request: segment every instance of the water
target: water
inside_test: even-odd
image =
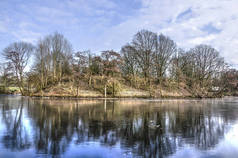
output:
[[[238,98],[213,99],[197,100],[138,100],[104,100],[100,99],[88,100],[78,100],[48,99],[32,98],[17,96],[0,96],[0,158],[6,158],[10,157],[19,158],[42,157],[98,158],[145,157],[172,157],[187,158],[191,157],[198,158],[238,158]]]

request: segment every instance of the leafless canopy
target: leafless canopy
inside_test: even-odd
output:
[[[3,54],[4,57],[10,65],[11,65],[12,69],[17,77],[17,79],[18,85],[22,94],[24,94],[24,85],[23,83],[24,71],[29,61],[29,59],[32,54],[34,49],[33,45],[28,43],[22,42],[17,42],[10,45],[4,49]]]

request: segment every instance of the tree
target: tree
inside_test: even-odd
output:
[[[54,35],[50,37],[51,43],[51,52],[53,67],[53,80],[56,82],[61,82],[63,75],[69,73],[70,70],[69,65],[70,62],[68,61],[72,59],[72,46],[68,40],[61,34],[57,33],[54,34]]]
[[[122,67],[121,67],[123,75],[130,75],[134,76],[137,75],[139,70],[138,69],[138,65],[136,60],[135,51],[133,47],[129,44],[126,45],[121,48],[122,63],[123,61]]]
[[[88,51],[78,51],[80,52],[76,52],[74,55],[74,59],[73,57],[75,70],[79,75],[77,76],[82,76],[85,72],[89,64],[88,65],[89,61],[87,60],[89,60],[87,55],[89,55],[87,54],[91,52]]]
[[[216,80],[214,81],[216,86],[220,88],[220,91],[228,93],[230,95],[237,95],[238,87],[238,71],[235,69],[228,69],[224,71],[223,70],[220,80]]]
[[[38,73],[40,76],[41,85],[41,89],[45,88],[48,84],[53,83],[57,83],[61,82],[64,76],[70,76],[71,72],[71,68],[70,63],[72,63],[72,47],[69,41],[62,35],[58,33],[54,33],[53,35],[49,35],[44,38],[43,40],[39,40],[38,42],[36,51],[35,56],[35,69]]]
[[[101,55],[102,57],[103,67],[103,71],[104,75],[109,76],[111,75],[112,77],[116,74],[120,73],[120,68],[119,66],[121,62],[121,58],[120,54],[112,50],[106,50],[108,51],[103,51]]]
[[[200,86],[203,87],[209,86],[211,79],[216,75],[222,71],[225,65],[224,58],[220,57],[220,55],[218,51],[210,46],[206,45],[199,45],[194,48],[190,50],[191,55],[192,53],[193,58],[195,77]]]
[[[88,64],[88,58],[87,53],[88,55],[89,51],[79,51],[74,54],[72,67],[73,73],[72,71],[73,75],[73,80],[74,84],[77,88],[77,95],[78,97],[79,90],[79,86],[80,80],[81,80],[83,76],[87,74]]]
[[[12,69],[10,63],[4,63],[0,65],[0,81],[2,86],[4,86],[4,88],[8,87],[9,85],[14,83],[13,76],[13,72],[11,71]]]
[[[121,48],[121,56],[122,60],[121,69],[122,75],[130,82],[131,86],[137,86],[136,81],[137,76],[139,76],[139,66],[138,66],[135,54],[134,46],[133,48],[129,43]]]
[[[210,46],[206,45],[199,45],[194,48],[191,49],[187,52],[184,51],[180,49],[179,50],[176,56],[173,57],[172,63],[173,75],[171,76],[175,76],[176,80],[179,81],[184,81],[189,87],[198,86],[201,88],[208,88],[208,89],[212,87],[214,82],[212,81],[215,79],[217,80],[221,78],[222,73],[226,67],[226,63],[225,63],[223,58],[221,57],[220,56],[219,52]]]
[[[157,78],[160,82],[160,84],[163,77],[164,77],[167,69],[170,63],[172,56],[176,53],[177,49],[175,42],[168,37],[167,37],[162,34],[160,34],[158,38],[158,42],[156,46],[156,50],[154,54],[154,61],[156,74]]]
[[[13,74],[11,70],[11,67],[9,63],[4,63],[0,65],[0,93],[6,93],[7,91],[7,87],[8,87],[13,84],[14,84],[14,79]]]
[[[171,77],[177,81],[177,83],[182,82],[188,85],[188,86],[192,86],[194,78],[195,73],[194,70],[194,59],[193,55],[189,52],[186,52],[182,49],[178,49],[177,54],[173,56],[171,64],[170,72]]]
[[[25,95],[24,80],[24,75],[26,66],[27,67],[29,59],[34,50],[34,48],[32,44],[24,42],[17,42],[12,44],[11,44],[3,50],[3,56],[11,66],[12,70],[16,76],[18,86],[22,95]]]
[[[138,65],[140,68],[143,75],[145,79],[145,81],[148,81],[150,79],[151,75],[152,66],[153,60],[153,54],[155,53],[157,44],[157,34],[154,33],[146,30],[140,30],[134,37],[131,46],[133,47],[133,51],[134,51],[133,55],[135,55],[135,60],[136,60]]]
[[[51,38],[47,37],[43,39],[45,40],[39,40],[37,45],[36,54],[35,52],[36,63],[35,67],[36,66],[35,70],[38,71],[40,80],[40,87],[36,86],[41,89],[42,89],[47,86],[47,85],[49,81],[50,75],[51,77],[50,71],[51,67],[51,63],[52,57],[51,59],[50,44],[50,39]]]
[[[121,58],[120,54],[112,50],[106,50],[108,51],[103,51],[101,55],[102,56],[103,70],[103,74],[105,77],[104,81],[105,80],[106,81],[105,85],[105,89],[104,93],[111,93],[113,97],[115,96],[115,92],[118,92],[119,90],[120,84],[116,82],[115,84],[115,80],[112,78],[119,75],[117,74],[120,74],[120,70]]]
[[[93,56],[91,60],[90,69],[90,70],[92,73],[92,75],[102,75],[103,73],[103,67],[102,58],[99,56]]]

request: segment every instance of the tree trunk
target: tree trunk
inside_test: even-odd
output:
[[[77,84],[77,98],[79,94],[79,86]]]
[[[91,75],[90,74],[89,81],[89,86],[91,89],[92,79]]]
[[[107,96],[107,90],[106,85],[105,83],[104,94],[105,99]]]
[[[115,94],[114,91],[115,93],[114,89],[115,91],[114,86],[114,81],[113,83],[113,97],[115,97]]]

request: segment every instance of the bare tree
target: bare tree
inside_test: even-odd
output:
[[[154,54],[154,60],[155,68],[157,79],[161,82],[162,79],[165,75],[167,69],[168,69],[172,56],[176,53],[177,49],[175,42],[168,37],[167,37],[162,34],[160,34],[158,38],[158,42],[156,46],[156,50]]]
[[[0,85],[3,84],[1,85],[5,87],[5,88],[9,86],[9,85],[14,83],[13,76],[12,68],[10,64],[11,63],[4,63],[0,65],[0,80],[1,84]]]
[[[214,84],[218,87],[219,87],[221,92],[224,92],[229,95],[237,96],[238,86],[238,71],[235,69],[228,69],[224,71],[223,72],[221,76],[221,79],[220,80],[216,80],[213,82],[215,82]]]
[[[136,51],[135,51],[134,47],[129,44],[126,45],[121,48],[122,63],[120,67],[121,67],[121,71],[123,76],[128,80],[131,86],[133,86],[137,87],[136,80],[137,78],[140,74],[140,68],[137,62],[135,54]]]
[[[25,95],[24,84],[24,75],[25,69],[28,64],[29,59],[31,55],[33,52],[34,48],[32,44],[23,42],[18,42],[11,44],[3,50],[3,54],[2,54],[7,61],[11,66],[13,71],[15,74],[17,78],[17,83],[19,88],[22,95]]]
[[[76,52],[74,55],[74,59],[73,57],[74,64],[73,64],[75,69],[73,70],[77,72],[79,77],[83,75],[83,73],[86,73],[86,70],[89,65],[89,61],[88,54],[90,54],[90,51],[78,51],[80,52]]]
[[[204,45],[199,45],[194,48],[187,52],[179,50],[177,54],[173,59],[172,65],[173,69],[172,75],[175,76],[176,80],[185,82],[189,87],[198,86],[202,88],[206,87],[207,88],[211,87],[214,79],[218,80],[221,76],[221,74],[226,68],[226,63],[225,63],[223,58],[221,57],[220,56],[219,52],[210,46]]]
[[[54,81],[58,82],[62,80],[63,75],[69,70],[69,60],[71,59],[72,55],[72,47],[68,40],[64,38],[64,36],[58,33],[55,33],[51,38],[51,51],[53,66],[53,77]]]
[[[61,82],[63,77],[66,76],[70,76],[71,72],[71,68],[70,65],[72,62],[72,47],[68,40],[62,35],[58,33],[54,33],[56,34],[46,36],[43,40],[39,40],[37,46],[35,57],[35,67],[36,73],[37,71],[40,76],[41,82],[41,89],[45,87],[50,83],[57,83]]]
[[[80,80],[84,79],[82,78],[87,74],[88,64],[88,58],[87,53],[88,55],[89,51],[78,51],[80,52],[76,52],[73,57],[72,71],[73,77],[73,82],[74,84],[77,88],[77,97],[79,92],[79,88]]]
[[[218,51],[210,46],[206,45],[199,45],[194,48],[190,50],[190,52],[194,58],[194,66],[195,70],[194,70],[196,75],[195,77],[199,82],[200,86],[205,87],[203,86],[208,86],[209,82],[212,77],[215,77],[215,75],[223,70],[225,64],[224,60],[220,55]]]
[[[106,50],[108,51],[103,51],[101,55],[102,56],[103,68],[104,75],[108,76],[111,75],[112,77],[116,74],[120,73],[120,67],[119,67],[121,63],[121,58],[120,54],[112,50]]]
[[[134,47],[130,46],[132,45],[126,44],[128,45],[123,46],[121,50],[121,54],[123,62],[123,64],[121,68],[123,73],[123,75],[130,75],[134,76],[136,75],[138,71],[137,62],[136,60]]]
[[[40,76],[40,87],[38,88],[42,89],[47,86],[49,79],[50,75],[51,76],[50,72],[51,68],[51,60],[50,43],[50,39],[51,38],[47,37],[43,40],[39,40],[37,45],[36,54],[35,52],[36,63],[35,68],[36,66],[36,71],[38,71]]]
[[[134,52],[135,57],[138,65],[142,71],[144,77],[146,81],[149,79],[150,79],[151,73],[151,69],[153,61],[153,54],[155,53],[157,44],[157,34],[154,33],[146,30],[143,30],[139,32],[134,36],[131,46],[132,45]]]

